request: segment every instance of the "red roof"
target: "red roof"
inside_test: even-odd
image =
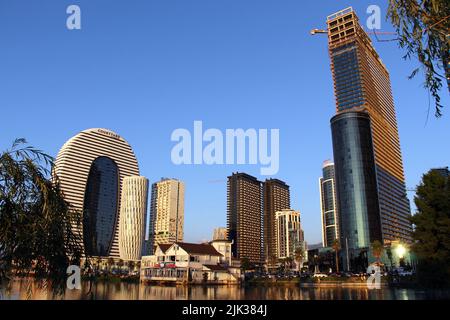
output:
[[[212,245],[208,244],[199,244],[191,243],[177,242],[176,244],[188,253],[191,254],[197,254],[215,256],[222,256]]]

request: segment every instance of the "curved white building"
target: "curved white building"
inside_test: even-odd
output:
[[[139,176],[124,177],[122,188],[120,213],[119,238],[119,246],[120,258],[124,260],[140,260],[141,258],[145,235],[145,224],[147,208],[148,181],[145,177]]]
[[[59,180],[65,198],[75,209],[83,213],[82,225],[74,225],[74,229],[82,236],[84,252],[90,256],[110,256],[119,257],[118,232],[122,180],[127,176],[139,175],[139,170],[136,158],[129,144],[117,134],[107,129],[95,128],[82,131],[64,144],[57,156],[53,173],[53,178]]]

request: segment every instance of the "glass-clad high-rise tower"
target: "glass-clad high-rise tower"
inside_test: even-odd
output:
[[[389,73],[375,50],[369,37],[361,26],[353,8],[348,8],[327,17],[329,54],[330,56],[336,102],[336,115],[332,120],[333,146],[337,185],[338,208],[341,218],[341,243],[355,238],[355,234],[372,234],[371,240],[378,238],[386,243],[396,240],[410,242],[412,227],[408,219],[410,215],[410,206],[406,194],[405,182],[396,117],[392,95]],[[374,212],[369,213],[363,208],[376,197],[378,208],[372,207],[369,211],[378,210],[381,232],[376,232],[378,222]],[[350,228],[344,221],[364,221],[364,214],[375,224],[356,223]],[[368,153],[373,153],[374,167],[370,164],[371,155],[366,159],[360,159],[362,148]],[[348,243],[348,247],[360,247],[368,243],[356,241]],[[364,132],[363,127],[370,124],[370,132]],[[368,119],[363,120],[361,113],[365,113]],[[375,181],[371,176],[375,171]],[[371,142],[366,141],[369,134]],[[352,129],[353,125],[361,129]],[[349,134],[353,130],[355,135]]]
[[[339,218],[337,209],[336,188],[335,174],[334,163],[328,160],[324,162],[322,170],[322,176],[319,180],[320,197],[321,207],[322,235],[322,241],[323,247],[332,247],[335,240],[339,238]]]

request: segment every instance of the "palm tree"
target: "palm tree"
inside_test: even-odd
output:
[[[127,265],[130,273],[131,272],[134,270],[135,266],[135,262],[130,260],[131,261],[128,261]]]
[[[96,258],[96,263],[97,269],[99,272],[102,268],[102,259],[99,257]]]
[[[383,253],[384,249],[383,245],[382,244],[379,240],[376,240],[371,243],[372,254],[376,259],[377,264],[380,264],[380,259]]]
[[[285,261],[285,270],[286,268],[291,269],[292,267],[293,258],[291,257],[286,257],[284,261]]]
[[[300,247],[297,247],[294,254],[294,258],[297,263],[298,269],[297,271],[301,271],[302,263],[305,258],[306,254],[304,250],[303,251],[303,246],[298,246]]]
[[[387,246],[386,253],[388,258],[390,262],[390,268],[394,267],[393,266],[393,256],[391,246],[389,246],[388,248]]]
[[[109,271],[110,272],[111,272],[114,265],[115,265],[115,261],[114,258],[110,257],[109,259],[108,257],[107,263]]]
[[[332,247],[335,252],[336,266],[336,273],[339,273],[339,262],[338,253],[340,249],[340,243],[338,239],[335,239],[333,242]]]
[[[124,260],[120,259],[119,260],[117,264],[117,265],[119,268],[120,275],[122,273],[122,269],[124,265]]]
[[[276,265],[278,261],[277,256],[275,255],[270,255],[269,257],[269,261],[268,261],[270,266],[272,267],[276,267]]]

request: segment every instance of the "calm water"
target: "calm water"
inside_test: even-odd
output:
[[[122,283],[99,283],[93,286],[92,294],[87,294],[89,287],[88,283],[83,283],[82,290],[66,290],[64,296],[53,296],[49,290],[43,289],[33,282],[23,280],[21,281],[14,281],[7,287],[0,288],[0,299],[36,299],[40,300],[57,299],[64,299],[71,300],[75,299],[122,300],[202,300],[206,299],[231,300],[247,299],[252,300],[369,300],[377,299],[394,300],[450,299],[450,291],[428,291],[409,289],[398,289],[386,288],[378,290],[369,290],[365,288],[301,288],[297,286],[244,287],[234,286],[193,286],[189,287],[183,286],[150,286],[138,284]]]

